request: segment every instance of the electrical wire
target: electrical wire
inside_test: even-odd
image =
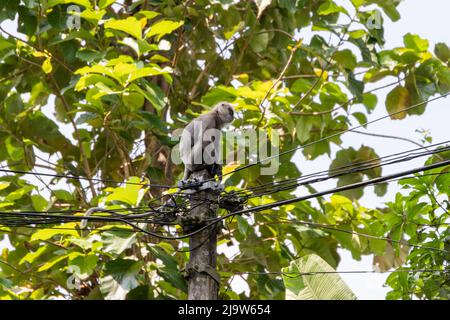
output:
[[[425,247],[420,245],[413,245],[401,240],[396,240],[388,237],[376,236],[361,232],[357,231],[338,228],[336,226],[328,224],[323,224],[305,221],[294,219],[278,219],[278,220],[270,222],[270,224],[278,224],[276,223],[285,224],[294,224],[305,225],[314,228],[343,233],[347,233],[353,235],[357,235],[365,238],[385,241],[420,249]],[[430,246],[425,248],[430,249]],[[437,248],[432,248],[435,249]]]
[[[249,208],[233,212],[215,219],[215,220],[191,233],[178,237],[172,240],[187,238],[192,236],[208,228],[212,225],[226,219],[234,216],[257,212],[282,206],[315,198],[326,195],[371,185],[387,182],[387,181],[409,175],[450,165],[450,160],[447,160],[413,169],[369,180],[335,188],[296,198],[284,200],[264,205]],[[447,250],[439,249],[431,247],[421,246],[415,245],[415,247],[433,250],[437,251],[448,252]]]
[[[322,142],[341,135],[347,132],[350,132],[360,128],[364,128],[371,124],[375,123],[398,114],[403,113],[426,104],[448,96],[450,93],[447,93],[420,103],[415,104],[399,111],[393,112],[388,114],[384,116],[364,123],[356,126],[316,140],[286,151],[280,153],[257,161],[255,162],[233,170],[224,174],[224,176],[247,169],[251,167],[269,160],[300,150],[313,145],[317,143]]]
[[[337,178],[345,175],[358,173],[385,166],[413,160],[414,159],[425,156],[439,154],[437,153],[445,152],[450,150],[450,146],[438,150],[422,152],[423,153],[410,154],[404,157],[400,157],[390,160],[389,162],[383,163],[381,158],[377,158],[357,164],[344,166],[326,171],[310,174],[305,176],[277,181],[250,188],[234,191],[234,194],[246,194],[248,198],[253,198],[271,194],[278,192],[292,189],[298,187]],[[318,176],[316,179],[304,180],[311,176]],[[375,164],[363,166],[365,163],[370,164],[371,162]],[[350,170],[341,170],[346,168],[350,168]],[[252,191],[252,196],[248,195]],[[326,174],[327,176],[321,177]]]
[[[294,278],[304,276],[309,276],[329,274],[371,274],[394,273],[406,272],[411,273],[435,273],[433,272],[442,273],[450,273],[450,270],[434,269],[402,269],[398,270],[389,270],[382,272],[377,271],[373,270],[363,270],[331,271],[325,271],[303,272],[259,272],[247,271],[243,272],[225,271],[221,271],[224,273],[231,273],[234,275],[272,275],[285,276],[290,278]],[[227,277],[232,277],[230,276],[224,276]]]
[[[445,166],[450,165],[450,160],[447,160],[433,164],[394,174],[344,186],[316,193],[301,197],[279,201],[277,202],[241,210],[217,218],[212,222],[190,233],[179,236],[167,236],[148,231],[134,224],[127,219],[125,215],[109,217],[99,216],[84,216],[62,215],[53,216],[40,213],[33,213],[31,212],[18,214],[11,212],[0,212],[4,216],[11,216],[16,217],[20,216],[27,217],[35,217],[41,219],[48,219],[55,218],[60,219],[59,222],[64,221],[74,221],[87,220],[103,222],[120,222],[128,225],[135,229],[148,235],[167,240],[178,240],[188,238],[202,231],[223,220],[236,215],[240,215],[274,208],[293,203],[307,200],[325,195],[352,189],[384,182],[412,174]],[[150,214],[145,212],[144,214],[132,215],[133,218],[141,218]],[[49,220],[54,224],[55,220]],[[205,203],[199,203],[200,206]]]
[[[393,179],[399,178],[404,176],[445,166],[450,165],[450,160],[448,160],[398,173],[344,186],[331,189],[301,197],[279,201],[274,203],[249,208],[230,213],[226,215],[216,218],[210,223],[205,225],[190,233],[178,236],[167,236],[148,231],[121,217],[113,217],[91,216],[87,217],[83,216],[58,215],[58,218],[63,218],[69,221],[79,221],[84,219],[93,221],[114,222],[121,222],[130,226],[136,230],[144,233],[145,234],[166,240],[177,240],[189,238],[209,228],[215,224],[221,221],[234,216],[276,208],[281,206],[319,197],[325,195],[357,188],[369,185],[386,182]],[[28,216],[43,218],[46,215],[33,213],[27,213]],[[436,250],[441,250],[435,248],[427,247],[425,248]]]
[[[89,181],[94,182],[111,183],[120,184],[133,185],[137,185],[145,187],[150,187],[168,189],[177,188],[176,186],[172,186],[156,184],[146,183],[138,183],[108,179],[90,178],[80,176],[68,175],[58,174],[54,174],[39,172],[24,171],[20,170],[0,169],[0,172],[19,174],[27,175],[44,176],[48,177],[61,178],[77,180]]]

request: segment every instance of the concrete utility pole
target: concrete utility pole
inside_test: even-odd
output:
[[[217,300],[220,281],[220,277],[216,270],[216,263],[217,229],[217,225],[214,225],[190,237],[190,259],[187,265],[186,270],[188,274],[188,300]],[[185,226],[184,231],[186,233],[192,232],[208,223],[205,219],[210,218],[216,218],[218,206],[207,200],[214,200],[216,192],[211,189],[205,189],[192,194],[191,206],[192,210],[189,215],[186,221],[195,224]],[[192,173],[190,179],[202,181],[212,178],[207,170]]]

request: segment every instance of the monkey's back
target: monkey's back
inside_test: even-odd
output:
[[[211,113],[207,113],[200,116],[189,123],[184,129],[180,141],[180,156],[186,168],[190,171],[199,171],[213,164],[218,160],[219,150],[219,137],[216,137],[214,141],[205,136],[205,131],[212,129],[217,129],[217,135],[220,135],[220,131],[217,124],[217,120],[215,114]],[[213,154],[206,153],[204,148],[210,148],[214,149]]]

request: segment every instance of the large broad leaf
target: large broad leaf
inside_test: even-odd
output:
[[[121,20],[110,20],[105,23],[105,28],[110,29],[112,29],[122,31],[128,34],[129,34],[137,39],[142,39],[142,30],[146,23],[146,19],[142,20],[139,20],[134,17],[128,17],[127,19]]]
[[[409,251],[410,247],[406,245],[399,245],[398,251],[397,249],[396,251],[390,243],[386,243],[385,250],[383,255],[378,255],[374,256],[373,261],[373,267],[375,271],[381,272],[385,272],[392,268],[398,268],[402,266],[406,261]]]
[[[140,179],[136,177],[132,177],[128,179],[129,183],[122,187],[111,189],[113,192],[106,197],[106,202],[122,202],[134,206],[138,205],[144,195],[146,191],[140,184]]]
[[[429,41],[425,39],[420,38],[419,36],[414,34],[409,33],[404,36],[404,43],[407,48],[413,49],[420,52],[427,51],[429,46]]]
[[[130,230],[113,230],[102,233],[102,238],[104,245],[103,252],[111,253],[119,255],[124,251],[132,246],[136,241],[136,234],[128,232]]]
[[[87,8],[92,8],[92,6],[89,0],[49,0],[48,4],[46,5],[50,8],[60,4],[74,4],[83,6]]]
[[[387,111],[391,114],[391,119],[395,120],[396,119],[404,119],[407,114],[406,109],[411,106],[411,98],[409,92],[406,88],[401,86],[398,86],[392,90],[387,96],[386,101],[386,105]],[[406,110],[403,112],[401,111]]]
[[[163,20],[156,23],[151,26],[149,31],[146,35],[146,39],[153,36],[157,36],[157,40],[160,40],[164,35],[172,33],[173,31],[177,29],[185,23],[181,21],[176,22],[176,21]]]
[[[31,237],[31,241],[47,240],[52,238],[57,235],[68,235],[76,237],[78,237],[78,231],[74,228],[76,227],[76,223],[75,222],[71,222],[59,226],[59,228],[53,228],[41,229],[34,233]]]
[[[334,274],[334,269],[320,257],[314,254],[310,254],[294,261],[292,261],[289,267],[283,269],[283,278],[286,289],[286,299],[291,300],[355,300],[356,297],[349,287],[345,283],[338,274]],[[312,273],[309,275],[305,274]]]
[[[132,260],[118,259],[117,260],[111,261],[106,264],[105,272],[107,276],[101,279],[100,284],[100,289],[105,299],[114,300],[121,300],[125,299],[127,293],[138,286],[139,284],[137,277],[142,264],[141,262]]]
[[[437,43],[435,46],[434,52],[438,58],[444,62],[448,62],[450,59],[450,49],[447,44],[443,43]]]

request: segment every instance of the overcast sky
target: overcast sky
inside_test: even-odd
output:
[[[401,14],[401,19],[394,23],[387,19],[385,26],[386,49],[403,45],[403,35],[410,32],[429,40],[431,51],[433,50],[435,43],[442,42],[450,44],[449,20],[450,0],[433,0],[429,1],[417,0],[404,0],[398,7]],[[449,127],[450,115],[450,97],[429,104],[424,115],[408,117],[407,119],[398,121],[383,121],[368,128],[368,132],[372,132],[402,136],[419,141],[420,135],[414,131],[420,128],[430,130],[434,143],[450,140],[450,131]],[[389,289],[383,287],[387,274],[343,274],[342,277],[360,299],[384,299]],[[349,133],[344,139],[345,145],[358,146],[362,144],[373,146],[380,156],[391,154],[404,150],[413,149],[414,145],[406,142],[361,136]],[[338,270],[371,270],[372,257],[367,256],[360,262],[354,262],[349,252],[341,252],[343,259]],[[383,174],[418,166],[423,165],[423,159],[401,165],[383,169]],[[362,203],[371,208],[381,204],[379,199],[371,193],[363,199]],[[386,114],[385,108],[380,104],[376,111],[368,120],[377,118]],[[392,200],[397,189],[394,185],[390,185],[388,196],[382,197],[383,201]],[[385,96],[389,91],[385,91],[379,95],[379,102],[384,103]]]

